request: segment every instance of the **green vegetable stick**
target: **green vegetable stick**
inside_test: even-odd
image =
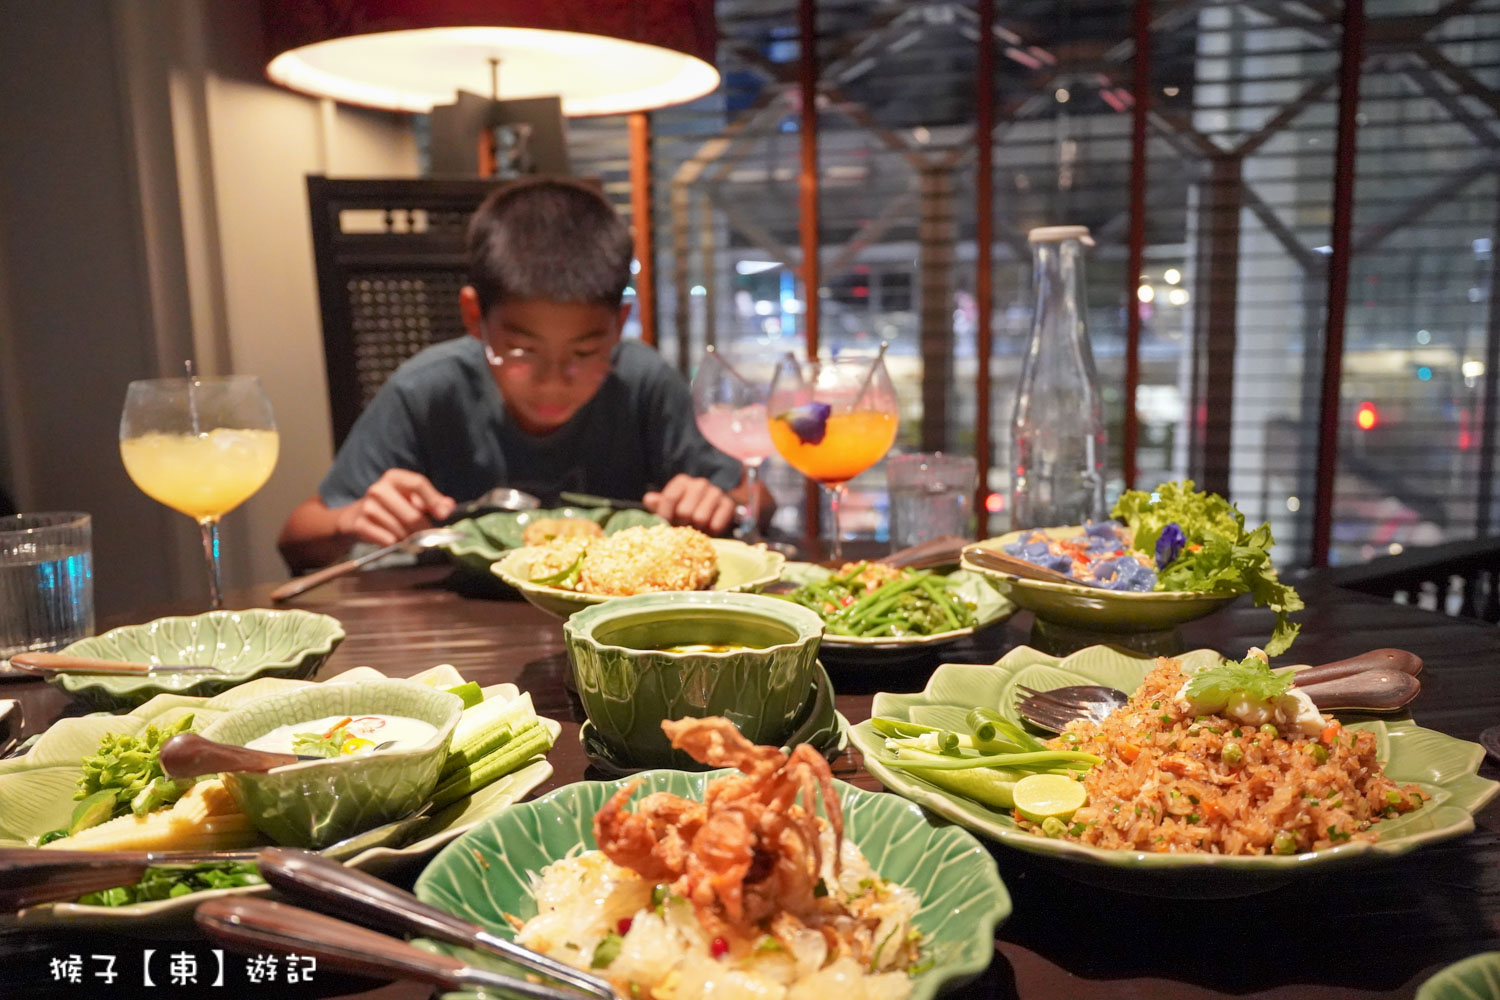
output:
[[[1012,754],[999,754],[961,758],[942,758],[918,764],[912,764],[899,758],[889,761],[891,765],[906,768],[913,766],[921,766],[945,769],[966,769],[991,766],[1014,767],[1041,764],[1053,764],[1063,761],[1076,761],[1092,765],[1101,763],[1103,758],[1080,751],[1048,750],[1039,752]]]
[[[536,754],[546,752],[553,744],[553,738],[546,728],[539,724],[522,733],[495,752],[445,778],[433,794],[433,810],[440,810],[515,770]]]
[[[1003,778],[995,771],[983,768],[964,770],[950,770],[916,766],[910,766],[905,770],[949,792],[997,809],[1008,810],[1014,808],[1014,795],[1015,781]]]

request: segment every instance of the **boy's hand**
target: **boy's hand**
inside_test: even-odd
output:
[[[679,474],[671,479],[661,491],[651,491],[644,496],[643,503],[652,512],[673,524],[691,526],[715,535],[723,534],[729,527],[734,514],[735,504],[728,494],[706,479]]]
[[[442,493],[422,474],[407,469],[389,469],[369,488],[361,499],[338,510],[337,528],[340,534],[381,545],[389,545],[451,514],[456,502]]]

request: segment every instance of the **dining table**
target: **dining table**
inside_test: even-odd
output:
[[[1272,891],[1237,899],[1171,899],[1129,894],[1074,881],[1054,863],[985,840],[1013,901],[1013,912],[997,929],[992,960],[983,975],[953,991],[955,996],[1060,1000],[1126,1000],[1130,998],[1409,998],[1429,975],[1455,961],[1500,945],[1500,802],[1479,811],[1474,831],[1403,855],[1301,876]],[[539,713],[561,722],[562,734],[548,755],[556,772],[533,796],[582,780],[600,779],[578,741],[583,710],[570,689],[562,622],[486,582],[436,564],[359,572],[304,594],[290,605],[336,616],[348,637],[317,671],[320,680],[364,664],[398,678],[444,662],[481,684],[513,682],[532,695]],[[252,983],[246,960],[188,929],[178,938],[57,929],[0,932],[0,997],[259,996],[417,1000],[431,988],[414,982],[382,983],[304,966],[300,976]],[[1482,621],[1455,617],[1336,587],[1323,569],[1290,574],[1307,604],[1294,650],[1278,662],[1322,663],[1384,646],[1410,650],[1425,661],[1421,694],[1407,709],[1418,724],[1470,741],[1500,720],[1500,628]],[[1015,646],[1056,644],[1067,639],[1023,613],[925,657],[900,662],[845,660],[830,665],[838,711],[853,724],[868,718],[876,691],[919,691],[938,662],[992,663]],[[1269,636],[1273,616],[1242,598],[1209,616],[1187,624],[1164,641],[1186,649],[1209,647],[1238,658]],[[27,733],[87,709],[41,681],[21,680],[0,685],[0,696],[22,701]],[[178,983],[158,972],[153,989],[143,986],[143,952],[191,956],[195,979]],[[834,776],[865,789],[881,789],[851,746],[832,760]],[[103,624],[116,625],[202,609],[186,599],[172,607],[142,608]],[[269,607],[269,584],[227,594],[226,608]],[[86,964],[82,982],[58,979],[58,962],[73,957]],[[407,888],[422,868],[421,861],[391,875]],[[1487,758],[1480,775],[1500,779],[1500,768]],[[103,957],[112,957],[113,978],[102,982]]]

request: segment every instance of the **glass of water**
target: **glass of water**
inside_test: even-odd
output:
[[[886,463],[891,512],[891,540],[893,549],[900,549],[950,535],[965,538],[971,537],[972,507],[977,484],[977,464],[974,458],[934,453],[894,455]]]
[[[90,515],[78,512],[22,514],[0,517],[0,661],[20,652],[53,651],[94,633],[93,582]]]

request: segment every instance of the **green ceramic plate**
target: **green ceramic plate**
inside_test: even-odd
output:
[[[464,539],[442,548],[454,563],[465,570],[487,576],[491,566],[509,551],[522,547],[525,528],[534,521],[547,518],[584,518],[601,524],[606,535],[636,525],[653,525],[665,523],[661,518],[648,512],[632,510],[613,510],[607,507],[569,507],[519,512],[495,512],[453,522],[449,527],[463,533]]]
[[[109,732],[135,734],[150,724],[168,723],[191,711],[199,728],[235,708],[265,696],[309,686],[311,682],[262,677],[211,699],[165,694],[125,715],[95,715],[59,720],[23,756],[0,760],[0,847],[24,846],[24,839],[56,827],[71,814],[75,784],[81,758],[94,751],[101,736]],[[519,800],[553,775],[553,766],[543,757],[530,763],[428,818],[401,843],[369,846],[345,863],[378,875],[420,859]],[[268,892],[265,886],[206,891],[176,898],[115,907],[86,906],[73,903],[45,903],[17,913],[0,913],[0,929],[92,928],[147,937],[190,930],[192,914],[200,901],[217,896]],[[364,666],[339,675],[331,684],[385,678],[376,670]],[[484,688],[486,697],[514,698],[520,692],[512,683]],[[561,729],[557,721],[542,719],[557,739]]]
[[[914,650],[927,650],[959,640],[1006,619],[1017,611],[1017,604],[1001,594],[983,575],[967,570],[958,570],[947,574],[948,579],[954,582],[958,593],[976,606],[976,625],[967,628],[921,636],[891,637],[856,637],[825,634],[821,645],[825,654],[847,659],[856,656],[863,662],[882,659],[882,654],[895,654],[904,657]],[[833,572],[826,567],[804,562],[787,562],[780,581],[798,586],[827,578]]]
[[[1003,592],[1020,607],[1033,611],[1038,618],[1076,628],[1125,633],[1166,630],[1209,614],[1236,599],[1237,594],[1219,594],[1205,591],[1139,592],[1112,591],[1097,587],[1026,579],[975,564],[964,558],[963,567],[995,580]],[[976,547],[1000,549],[1016,540],[1022,532],[1017,531],[976,543]],[[1045,529],[1050,533],[1065,537],[1082,533],[1082,526]]]
[[[882,876],[914,890],[922,901],[914,923],[931,938],[932,969],[914,977],[910,1000],[926,1000],[979,974],[994,956],[994,928],[1010,914],[1011,902],[991,856],[971,835],[955,827],[934,822],[915,807],[895,796],[867,792],[836,780],[845,816],[845,833]],[[529,918],[535,914],[529,875],[578,848],[593,849],[592,816],[626,781],[576,783],[495,816],[443,850],[417,879],[415,893],[424,901],[509,938],[515,936],[503,913]],[[693,773],[658,770],[644,772],[631,778],[645,782],[635,798],[660,790],[699,800],[708,781],[727,772]],[[516,974],[516,969],[492,956],[464,950],[463,957],[476,965]],[[421,945],[439,953],[459,954],[459,948],[422,940]]]
[[[1427,843],[1451,838],[1474,829],[1473,815],[1495,796],[1500,784],[1476,776],[1485,751],[1479,746],[1419,726],[1408,720],[1351,723],[1349,728],[1374,731],[1387,774],[1398,783],[1415,783],[1433,797],[1421,809],[1374,826],[1381,838],[1373,843],[1360,841],[1295,856],[1234,857],[1201,853],[1163,854],[1103,849],[1024,832],[1008,814],[953,795],[885,763],[884,740],[867,720],[855,726],[850,739],[863,754],[865,767],[889,788],[970,829],[1015,848],[1055,861],[1061,873],[1085,882],[1148,895],[1178,898],[1244,897],[1310,874],[1405,853]],[[1104,684],[1127,691],[1135,690],[1154,661],[1108,646],[1093,646],[1062,659],[1020,646],[994,665],[944,664],[935,671],[924,691],[914,694],[876,693],[871,714],[962,730],[967,713],[975,706],[990,706],[1020,724],[1013,707],[1018,684],[1041,690],[1076,684]],[[1219,661],[1218,653],[1199,649],[1181,659]]]
[[[253,609],[237,611],[211,611],[199,615],[162,618],[144,624],[125,626],[70,644],[61,653],[117,661],[174,664],[208,664],[221,668],[221,674],[182,672],[150,676],[63,673],[47,680],[95,708],[107,711],[129,709],[163,693],[210,696],[261,676],[303,678],[311,676],[346,636],[340,621],[329,616],[296,609]]]
[[[734,539],[709,539],[718,557],[719,574],[713,590],[743,592],[756,591],[778,579],[785,563],[784,556],[761,545],[752,546]],[[605,602],[613,598],[535,584],[529,582],[529,569],[533,555],[532,549],[522,547],[510,552],[492,566],[492,572],[506,583],[515,588],[531,603],[542,610],[565,619],[584,607]]]
[[[1500,952],[1485,952],[1467,958],[1442,969],[1421,985],[1415,995],[1415,1000],[1500,1000]]]

